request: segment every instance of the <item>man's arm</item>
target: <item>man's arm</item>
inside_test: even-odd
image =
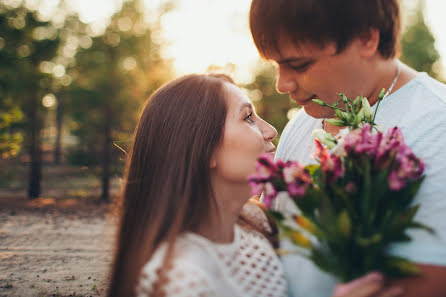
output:
[[[390,286],[394,287],[395,286],[403,288],[404,292],[403,297],[446,297],[446,266],[437,266],[431,265],[419,264],[418,267],[421,270],[422,274],[421,276],[411,277],[399,279],[395,279],[390,281]]]

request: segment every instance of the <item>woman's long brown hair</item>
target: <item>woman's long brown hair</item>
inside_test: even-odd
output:
[[[144,109],[134,136],[133,146],[128,155],[121,209],[121,220],[117,241],[117,248],[113,265],[109,293],[110,297],[127,297],[135,295],[135,291],[142,268],[162,242],[167,242],[169,247],[165,259],[165,265],[169,261],[173,244],[177,236],[183,232],[196,230],[202,222],[206,221],[209,210],[213,206],[212,191],[210,179],[210,162],[212,154],[222,138],[227,110],[225,98],[224,83],[233,83],[229,77],[222,75],[189,75],[168,83],[155,92],[148,101]]]

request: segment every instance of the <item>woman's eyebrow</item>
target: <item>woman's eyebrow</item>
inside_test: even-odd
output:
[[[251,103],[243,103],[241,107],[240,106],[240,111],[241,111],[245,108],[247,107],[252,109],[253,107]]]

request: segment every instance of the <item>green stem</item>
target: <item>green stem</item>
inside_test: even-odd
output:
[[[382,100],[378,99],[378,103],[376,108],[374,114],[372,121],[372,125],[376,124],[375,123],[375,119],[380,103]]]

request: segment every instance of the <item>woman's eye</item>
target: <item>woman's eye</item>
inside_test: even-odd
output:
[[[250,121],[248,122],[254,123],[254,121],[252,117],[252,116],[253,115],[251,111],[244,119],[245,120]]]

